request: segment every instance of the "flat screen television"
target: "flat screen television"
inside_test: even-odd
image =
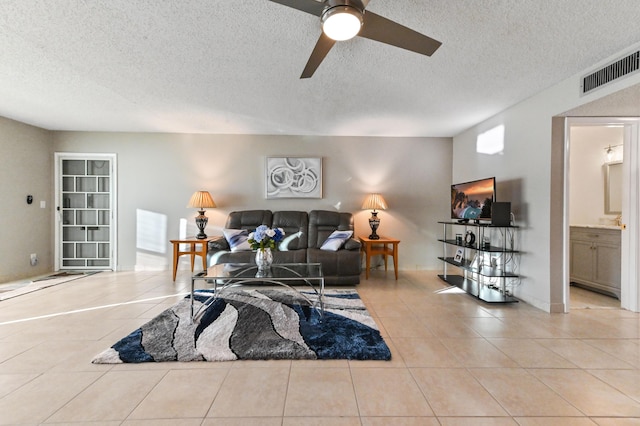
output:
[[[491,207],[496,195],[495,186],[495,177],[489,178],[481,179],[463,183],[453,184],[451,187],[451,218],[461,220],[491,220]]]

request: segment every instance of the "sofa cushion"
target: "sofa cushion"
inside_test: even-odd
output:
[[[246,210],[242,211],[236,211],[229,213],[224,229],[244,229],[250,232],[254,231],[258,226],[263,225],[272,226],[273,213],[269,210]]]
[[[329,236],[336,230],[343,231],[354,231],[353,218],[352,213],[321,210],[314,210],[309,213],[308,247],[319,249]]]
[[[251,247],[248,241],[249,233],[246,229],[223,229],[224,236],[227,241],[232,252],[245,251],[250,251]]]
[[[285,234],[285,238],[297,234],[297,236],[288,240],[288,244],[282,246],[289,250],[307,249],[308,217],[308,213],[304,211],[277,211],[273,213],[273,220],[272,227],[284,229]]]
[[[324,242],[320,248],[321,250],[332,251],[336,251],[341,248],[346,241],[353,235],[353,231],[333,231],[330,235]]]
[[[307,249],[307,262],[312,263],[321,263],[323,274],[325,278],[325,285],[342,284],[355,284],[359,283],[360,267],[361,253],[357,250],[349,250],[343,249],[336,251],[329,251],[312,248]]]

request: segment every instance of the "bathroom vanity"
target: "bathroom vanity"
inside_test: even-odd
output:
[[[621,232],[619,227],[602,225],[587,225],[583,226],[570,226],[570,279],[571,283],[620,298],[621,278]]]

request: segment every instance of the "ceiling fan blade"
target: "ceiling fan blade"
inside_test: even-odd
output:
[[[309,13],[316,16],[321,16],[323,11],[326,6],[325,2],[320,2],[313,0],[270,0],[273,2],[287,6],[305,12]]]
[[[336,41],[330,38],[323,33],[321,35],[317,42],[311,55],[304,69],[300,78],[302,79],[309,78],[312,76],[323,60],[334,45]]]
[[[364,14],[364,23],[358,35],[362,37],[377,41],[425,55],[430,56],[440,47],[442,43],[438,41],[395,22],[371,12],[367,11]]]

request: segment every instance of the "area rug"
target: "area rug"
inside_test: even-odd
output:
[[[301,294],[290,289],[254,288],[232,288],[220,292],[217,299],[202,311],[195,322],[190,321],[190,296],[185,298],[95,357],[92,363],[132,363],[178,361],[214,361],[292,359],[326,359],[391,360],[391,354],[378,329],[355,290],[332,290],[324,292],[325,310],[322,318],[318,309],[311,307],[309,301],[317,298],[313,292]],[[212,293],[207,291],[195,293],[194,302],[196,311]]]

